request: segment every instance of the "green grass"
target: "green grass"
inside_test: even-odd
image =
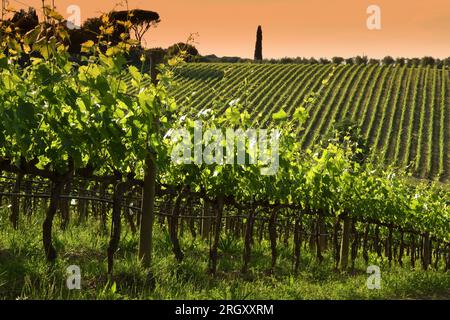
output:
[[[113,279],[107,277],[106,249],[108,244],[108,232],[101,230],[101,225],[92,219],[84,225],[72,226],[65,232],[59,230],[57,218],[55,222],[54,242],[58,252],[58,260],[53,266],[45,263],[41,242],[40,228],[42,217],[22,218],[20,230],[15,232],[10,226],[5,209],[0,211],[0,299],[239,299],[428,299],[450,299],[450,274],[439,271],[413,271],[406,265],[404,269],[394,266],[390,269],[386,263],[371,256],[371,263],[381,266],[382,290],[370,290],[366,288],[367,275],[362,261],[358,260],[355,272],[343,274],[335,272],[332,268],[333,263],[329,253],[325,254],[325,259],[321,265],[317,264],[314,257],[305,250],[302,251],[301,271],[297,277],[292,272],[292,249],[279,244],[279,262],[274,275],[268,275],[267,270],[270,265],[270,245],[265,239],[260,243],[255,240],[250,271],[246,276],[240,274],[243,242],[224,235],[218,249],[220,257],[217,277],[207,275],[208,257],[208,242],[187,234],[180,240],[185,253],[185,260],[178,265],[171,251],[169,237],[157,224],[155,235],[156,239],[153,270],[154,279],[149,279],[137,260],[138,236],[132,234],[125,225],[115,263]],[[69,291],[66,287],[66,268],[70,265],[80,265],[82,276],[82,290]]]

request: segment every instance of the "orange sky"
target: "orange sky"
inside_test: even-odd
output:
[[[321,57],[366,55],[370,57],[382,57],[386,55],[411,57],[429,55],[442,58],[450,56],[450,0],[444,0],[309,0],[129,0],[129,7],[158,11],[162,20],[156,29],[151,30],[147,39],[147,46],[154,47],[158,46],[166,47],[176,42],[185,41],[191,33],[198,33],[196,45],[202,55],[214,53],[219,56],[230,56],[253,57],[257,25],[262,24],[264,34],[263,53],[265,58],[292,56]],[[120,1],[94,0],[54,0],[58,11],[67,17],[66,8],[73,3],[81,7],[82,20],[110,10]],[[381,7],[382,30],[371,31],[366,28],[366,8],[373,3]],[[25,4],[40,6],[41,0],[10,0],[10,5],[18,9],[23,8]],[[45,0],[50,4],[52,0]]]

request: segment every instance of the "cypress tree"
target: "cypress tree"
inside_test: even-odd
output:
[[[255,49],[255,53],[254,57],[255,61],[260,61],[263,59],[262,52],[262,42],[263,38],[262,34],[262,30],[261,26],[258,26],[257,32],[257,36]]]

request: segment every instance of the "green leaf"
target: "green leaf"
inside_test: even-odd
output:
[[[33,120],[34,118],[34,108],[33,104],[20,100],[17,109],[17,116],[19,120],[28,122]]]
[[[133,78],[134,79],[138,82],[140,82],[142,78],[142,75],[136,67],[131,65],[130,67],[129,65],[129,71],[131,75]]]
[[[95,41],[89,40],[87,41],[83,43],[82,42],[82,47],[89,48],[93,47],[95,43],[93,42]]]
[[[111,293],[115,294],[117,289],[116,281],[115,283],[114,281],[111,287]]]
[[[283,110],[282,109],[278,112],[273,114],[272,116],[273,120],[277,121],[284,120],[287,118],[287,113]]]
[[[0,69],[6,69],[8,66],[8,61],[7,57],[3,54],[0,54]]]
[[[37,42],[41,30],[40,26],[37,26],[37,27],[30,31],[25,34],[24,39],[23,39],[25,44],[30,45],[31,45]]]
[[[308,119],[309,115],[307,111],[304,107],[300,107],[296,109],[294,113],[293,118],[299,122],[301,124],[306,123],[304,122]]]
[[[46,157],[41,155],[41,156],[38,157],[38,161],[39,161],[37,165],[35,166],[39,169],[44,169],[46,165],[48,165],[51,161],[50,159]]]
[[[241,115],[239,111],[236,108],[230,107],[226,109],[225,114],[228,120],[229,120],[233,123],[238,123],[240,119],[240,115]]]
[[[89,40],[81,44],[82,47],[81,50],[82,53],[89,53],[90,49],[95,45],[94,41],[90,40]]]

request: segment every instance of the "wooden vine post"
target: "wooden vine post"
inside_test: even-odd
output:
[[[405,245],[404,240],[404,233],[402,230],[401,234],[400,245],[398,257],[398,262],[400,267],[403,267],[403,258]]]
[[[103,202],[100,205],[100,214],[102,230],[106,230],[107,210],[107,204]],[[106,182],[101,182],[100,184],[99,193],[101,198],[105,198],[106,194],[107,185]]]
[[[322,251],[325,246],[325,241],[322,236],[323,231],[322,228],[323,220],[324,220],[322,216],[323,212],[324,211],[320,210],[318,212],[317,218],[315,222],[315,226],[314,230],[315,234],[316,256],[316,258],[319,264],[322,263],[323,259]]]
[[[410,261],[412,269],[415,269],[416,255],[416,243],[415,236],[413,235],[411,235],[411,244],[410,257]]]
[[[210,232],[211,226],[210,210],[210,205],[208,201],[206,200],[203,201],[203,205],[202,216],[203,214],[202,223],[202,238],[205,239],[209,239]]]
[[[142,212],[140,228],[139,259],[140,258],[144,267],[149,268],[151,265],[153,242],[152,236],[155,217],[155,209],[156,181],[157,168],[156,165],[156,154],[149,152],[145,161],[145,169],[144,184],[142,196]]]
[[[115,185],[113,197],[113,205],[111,227],[111,233],[109,245],[107,250],[108,262],[108,274],[112,274],[113,271],[114,255],[118,248],[119,243],[120,239],[121,225],[121,208],[123,200],[123,197],[127,187],[127,182],[120,181]]]
[[[327,227],[325,219],[325,212],[323,209],[319,211],[318,222],[319,238],[320,248],[322,252],[326,251],[328,248],[328,244]]]
[[[380,234],[380,230],[378,224],[375,229],[375,233],[374,248],[379,258],[380,257],[381,259],[381,251],[380,238],[379,240]]]
[[[87,201],[84,199],[79,199],[77,208],[78,210],[78,224],[80,224],[87,221],[87,212],[88,208]],[[83,180],[79,180],[78,183],[79,194],[81,197],[85,197],[86,195],[87,182]]]
[[[350,244],[351,222],[351,218],[347,215],[349,214],[344,214],[343,221],[343,229],[341,246],[340,255],[340,269],[343,271],[347,269],[348,268],[349,248]]]
[[[338,218],[337,216],[334,224],[333,239],[334,261],[335,259],[335,269],[337,270],[339,269],[340,257],[340,250],[339,235],[340,223],[341,217],[339,216]]]
[[[389,231],[388,236],[386,243],[386,248],[389,265],[391,268],[393,257],[392,247],[393,245],[393,234],[392,227],[389,227]]]
[[[150,147],[149,146],[144,166],[144,179],[142,197],[142,211],[140,227],[139,257],[144,267],[148,268],[151,266],[152,260],[153,241],[152,237],[153,233],[153,228],[155,217],[155,204],[156,188],[157,170],[158,172],[157,163],[157,152]],[[157,85],[157,69],[156,67],[159,62],[155,55],[151,55],[151,59],[150,63],[151,67],[151,76],[153,85]],[[153,117],[154,132],[159,138],[159,125],[157,117]]]
[[[360,239],[356,226],[356,223],[353,219],[351,228],[351,232],[353,235],[353,240],[351,246],[351,270],[354,270],[355,268],[355,263],[358,253],[358,247]]]
[[[15,185],[14,183],[13,195],[11,198],[11,211],[10,220],[15,230],[18,230],[19,224],[20,199],[19,195],[24,175],[21,171],[20,173],[17,174]]]
[[[370,230],[370,226],[368,223],[365,228],[365,230],[363,240],[363,252],[362,254],[365,262],[367,266],[369,262],[368,245],[369,235]]]
[[[422,265],[424,270],[427,270],[429,266],[431,258],[430,240],[430,236],[428,232],[423,235],[422,244],[423,242],[422,251]]]
[[[243,266],[241,272],[245,275],[248,271],[248,266],[250,262],[251,254],[251,240],[253,236],[254,219],[255,215],[254,208],[251,208],[247,218],[246,225],[245,234],[244,245],[243,262]]]
[[[450,246],[448,243],[445,250],[446,251],[445,266],[445,272],[448,272],[450,269]]]
[[[218,247],[220,239],[220,235],[222,226],[222,222],[224,203],[224,195],[220,195],[216,197],[215,209],[216,213],[215,220],[215,228],[214,239],[213,244],[210,250],[210,266],[209,270],[212,275],[215,275],[217,267],[218,251]]]
[[[31,198],[32,190],[32,182],[29,180],[28,180],[24,182],[24,186],[25,196],[22,207],[23,213],[24,215],[29,217],[32,213],[33,209],[32,196]]]
[[[301,244],[302,240],[302,218],[300,213],[295,219],[294,238],[294,255],[295,259],[294,264],[294,270],[295,274],[297,274],[300,266]]]

